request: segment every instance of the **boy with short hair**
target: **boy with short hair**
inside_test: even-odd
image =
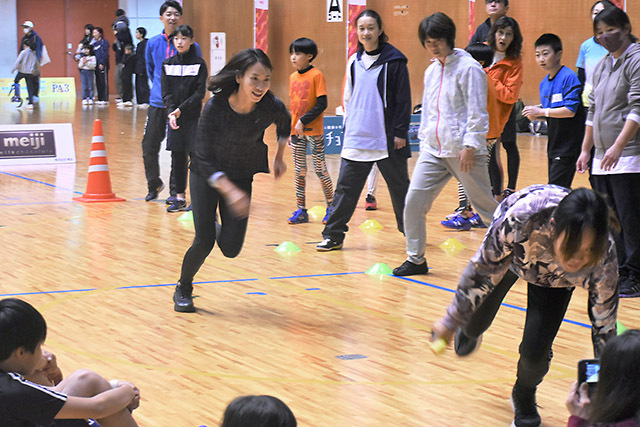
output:
[[[317,44],[312,40],[307,38],[298,38],[290,44],[290,59],[297,71],[290,75],[290,109],[292,118],[291,133],[291,145],[295,169],[295,185],[297,209],[288,220],[288,224],[297,224],[309,222],[309,218],[306,207],[305,195],[306,161],[307,145],[310,145],[315,172],[320,180],[323,190],[327,206],[323,224],[326,224],[331,211],[331,206],[333,199],[333,191],[332,182],[327,170],[325,159],[323,131],[323,112],[327,106],[327,93],[325,79],[323,73],[311,65],[318,52]]]
[[[570,188],[576,171],[576,162],[580,154],[582,141],[584,136],[586,113],[580,99],[582,88],[582,84],[574,71],[562,65],[562,59],[563,49],[561,40],[557,35],[546,33],[539,37],[535,43],[536,61],[549,74],[543,78],[540,84],[540,94],[541,104],[536,106],[526,106],[523,110],[523,115],[532,120],[542,117],[546,117],[548,128],[548,183]]]
[[[463,50],[454,48],[456,28],[454,22],[445,14],[438,12],[424,19],[419,26],[420,42],[434,59],[425,71],[421,121],[419,133],[420,152],[406,197],[404,214],[407,260],[393,271],[393,275],[404,276],[429,273],[425,256],[426,242],[426,232],[425,217],[437,196],[453,176],[459,180],[469,198],[486,224],[490,223],[497,203],[492,194],[486,162],[487,151],[485,138],[487,134],[489,121],[487,109],[487,78],[482,66]]]
[[[147,73],[151,81],[150,101],[142,144],[144,166],[148,189],[148,193],[145,197],[145,201],[151,201],[157,199],[159,193],[164,187],[164,183],[160,176],[159,156],[160,146],[166,135],[167,119],[168,112],[163,102],[161,85],[162,63],[167,59],[175,55],[177,51],[173,44],[172,35],[176,29],[182,17],[182,6],[176,0],[167,0],[160,6],[160,19],[164,26],[163,32],[149,39],[145,50]],[[170,182],[170,196],[167,200],[167,204],[171,204],[177,200],[174,182]],[[194,43],[197,55],[202,57],[199,45]]]
[[[206,62],[196,54],[193,29],[187,25],[179,25],[172,36],[174,45],[178,53],[170,58],[164,61],[161,80],[163,101],[168,111],[169,125],[167,136],[167,150],[171,151],[171,182],[175,184],[176,200],[167,208],[167,212],[178,212],[188,210],[185,195],[187,183],[187,171],[188,161],[195,138],[203,100],[206,91],[207,69]]]
[[[26,302],[18,299],[9,298],[0,301],[0,402],[0,418],[3,426],[38,427],[46,426],[51,427],[67,425],[63,420],[96,418],[102,427],[131,427],[138,426],[130,413],[139,405],[139,391],[133,384],[122,381],[116,381],[113,387],[110,382],[92,372],[85,370],[76,371],[53,387],[40,386],[23,378],[33,374],[40,365],[43,354],[41,348],[45,340],[47,329],[45,320],[35,308]]]
[[[145,27],[138,27],[135,33],[135,37],[139,42],[136,47],[136,61],[135,72],[136,76],[135,80],[136,98],[137,104],[147,108],[149,101],[149,85],[146,64],[146,47],[148,40],[146,37],[147,32]]]

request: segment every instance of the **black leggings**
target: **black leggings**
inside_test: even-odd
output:
[[[193,243],[184,256],[181,273],[180,284],[188,288],[192,286],[194,277],[217,242],[223,255],[228,258],[234,258],[239,254],[243,245],[249,218],[239,219],[235,217],[218,191],[207,184],[207,179],[191,171],[190,176],[190,188],[195,234]],[[232,180],[234,184],[251,196],[253,177],[240,181]],[[216,221],[216,212],[219,208],[220,222]]]
[[[517,181],[519,172],[520,162],[520,157],[517,145],[516,116],[515,109],[512,109],[509,119],[504,128],[501,138],[502,144],[507,154],[507,165],[508,183],[506,188],[513,190],[516,190]]]
[[[532,389],[541,383],[549,369],[551,348],[567,309],[574,288],[546,288],[529,283],[527,309],[522,341],[519,347],[520,358],[518,362],[517,376],[518,384],[523,387]],[[505,296],[519,277],[509,270],[499,283],[477,308],[472,317],[463,329],[465,335],[476,338],[488,329],[496,315]]]

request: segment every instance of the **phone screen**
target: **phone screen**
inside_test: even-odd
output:
[[[589,392],[590,396],[594,392],[597,385],[599,376],[600,364],[598,359],[586,359],[578,361],[578,381],[579,385],[585,381],[589,386]]]

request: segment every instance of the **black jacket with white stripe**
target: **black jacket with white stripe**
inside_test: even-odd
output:
[[[172,112],[177,108],[181,110],[179,121],[184,120],[197,119],[200,115],[202,107],[202,101],[204,97],[206,89],[206,81],[208,74],[206,63],[202,58],[197,55],[194,45],[184,54],[179,53],[165,60],[162,65],[161,85],[163,102],[166,108],[168,113]]]

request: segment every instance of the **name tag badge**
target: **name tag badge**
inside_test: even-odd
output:
[[[561,103],[563,100],[562,94],[560,93],[555,93],[557,94],[553,94],[552,97],[551,102],[554,103]]]

